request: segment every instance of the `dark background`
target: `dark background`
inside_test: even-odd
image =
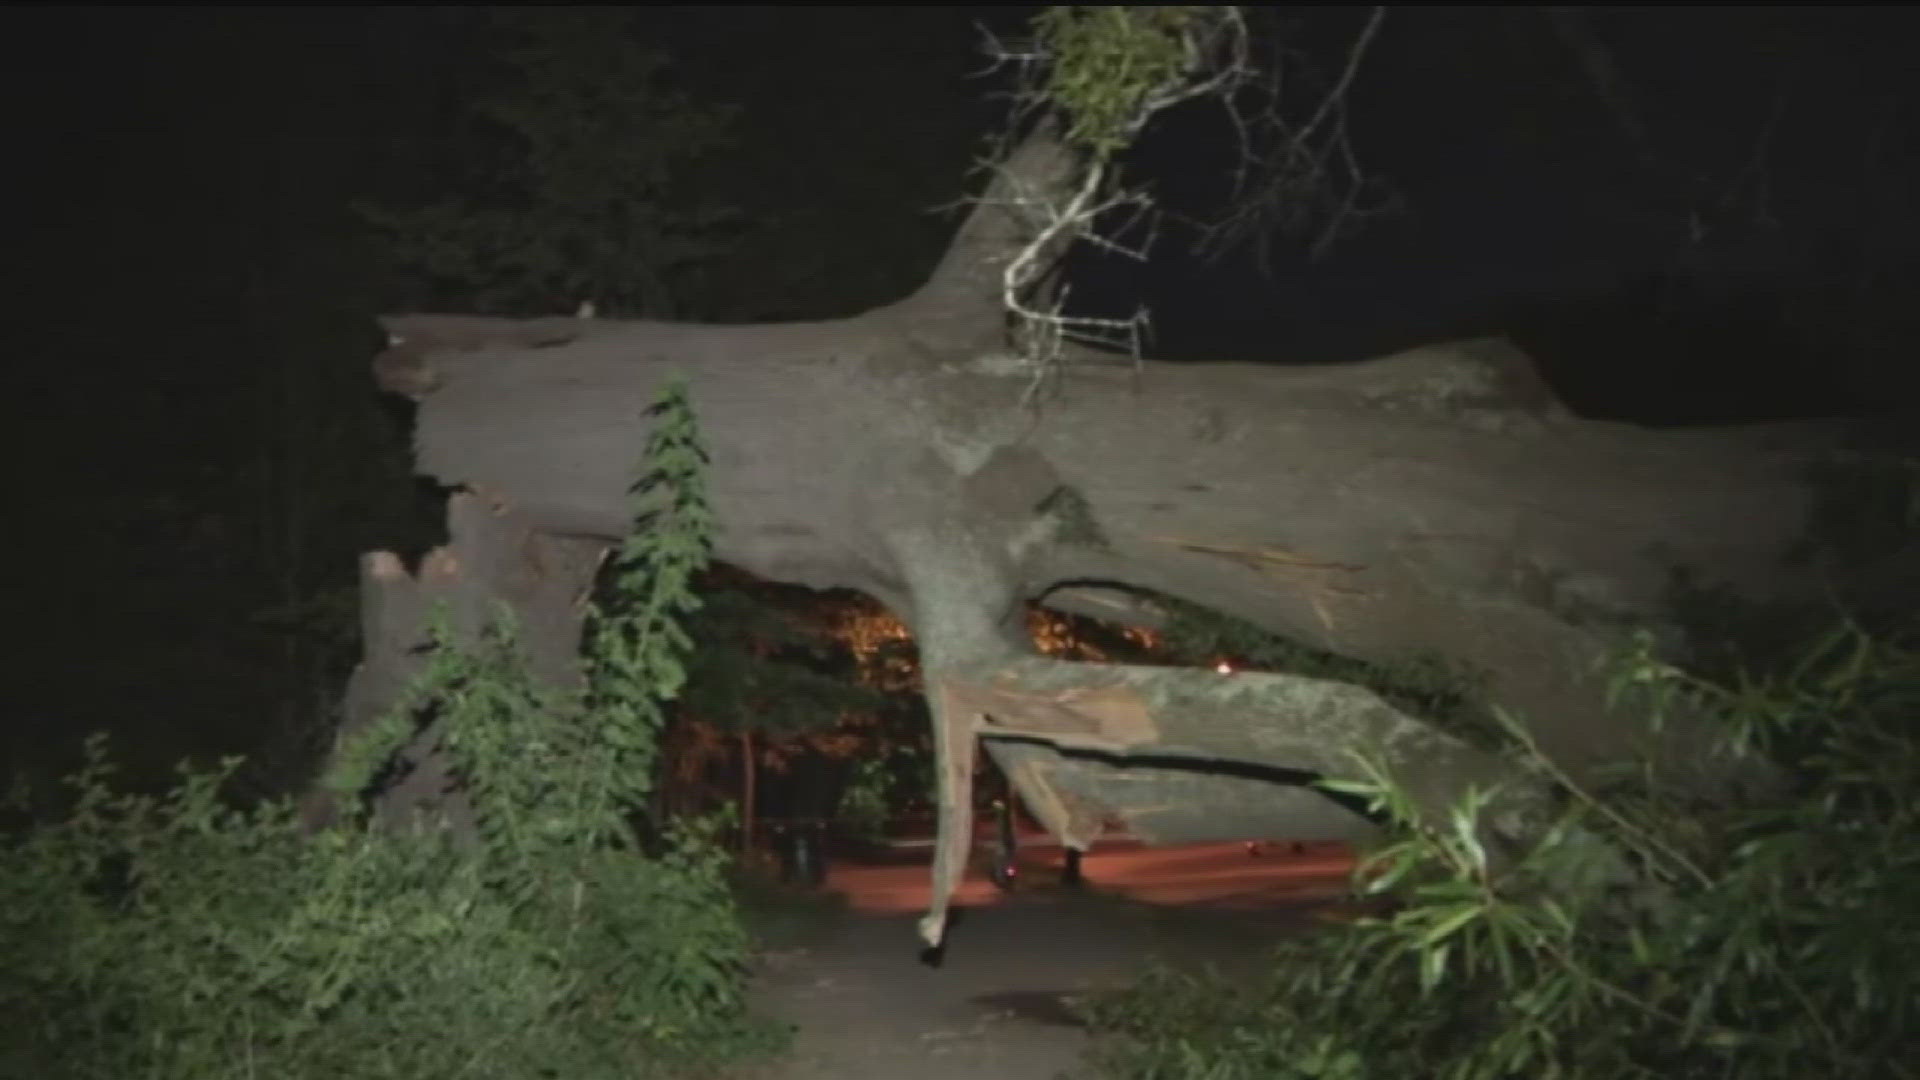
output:
[[[14,419],[10,667],[3,746],[14,765],[64,763],[81,733],[107,727],[147,772],[179,755],[258,749],[263,791],[292,782],[352,652],[354,557],[374,547],[421,551],[437,530],[435,499],[405,472],[406,409],[375,394],[365,366],[380,340],[370,317],[420,297],[350,208],[357,199],[416,200],[472,184],[473,102],[501,79],[498,33],[483,10],[348,7],[12,9],[0,17],[7,116],[8,250],[15,268],[7,351]],[[1169,235],[1146,267],[1077,256],[1075,302],[1091,314],[1153,309],[1156,358],[1334,363],[1455,336],[1504,331],[1533,353],[1576,412],[1652,424],[1698,424],[1888,411],[1911,401],[1920,215],[1912,11],[1825,6],[1587,8],[1587,23],[1618,69],[1626,123],[1540,8],[1395,8],[1355,82],[1350,125],[1358,157],[1399,205],[1315,260],[1284,244],[1265,273],[1246,254],[1209,265]],[[706,8],[651,8],[648,43],[672,59],[672,81],[699,100],[739,106],[731,141],[694,179],[750,223],[733,249],[709,268],[690,314],[728,321],[845,314],[901,295],[933,265],[957,216],[936,210],[978,181],[968,168],[1001,117],[978,45],[980,26],[1014,36],[1035,8]],[[1226,146],[1218,119],[1187,109],[1150,134],[1132,164],[1170,204],[1201,207],[1218,198]],[[1292,40],[1329,72],[1366,17],[1363,7],[1290,8]]]

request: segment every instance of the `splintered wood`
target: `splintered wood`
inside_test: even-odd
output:
[[[943,688],[962,714],[977,717],[997,734],[1039,736],[1060,745],[1119,751],[1160,741],[1161,731],[1140,694],[1128,686],[1074,687],[1048,695],[1012,689],[1004,679],[988,685],[948,682]]]

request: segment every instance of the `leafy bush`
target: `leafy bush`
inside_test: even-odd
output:
[[[883,835],[893,800],[889,797],[893,779],[889,768],[890,762],[880,758],[868,758],[857,763],[840,802],[838,817],[855,837],[865,840],[877,839]]]
[[[0,929],[9,963],[0,972],[0,1075],[91,1078],[347,1077],[634,1077],[681,1069],[759,1046],[767,1032],[747,1019],[741,994],[746,941],[723,878],[724,857],[702,826],[667,828],[662,851],[642,852],[627,817],[649,785],[661,699],[679,688],[684,640],[677,621],[693,604],[687,580],[704,559],[709,528],[698,477],[699,447],[684,396],[675,390],[663,404],[650,446],[644,520],[616,564],[628,610],[596,614],[586,688],[563,692],[529,677],[504,622],[467,647],[440,639],[408,701],[349,745],[328,780],[336,791],[360,793],[422,720],[439,725],[473,804],[476,829],[463,832],[440,820],[381,830],[353,821],[308,838],[285,801],[237,811],[219,798],[237,760],[215,771],[187,771],[164,798],[113,794],[102,741],[90,743],[88,765],[71,780],[79,799],[67,819],[31,832],[0,849]]]
[[[1161,972],[1092,1009],[1107,1038],[1101,1061],[1112,1075],[1131,1078],[1577,1077],[1907,1077],[1920,1070],[1920,1016],[1911,979],[1920,957],[1920,851],[1910,839],[1920,827],[1920,654],[1849,626],[1826,637],[1785,672],[1721,687],[1656,662],[1643,643],[1623,666],[1618,684],[1657,717],[1676,707],[1714,712],[1725,720],[1730,753],[1764,755],[1784,768],[1783,785],[1740,806],[1701,806],[1646,767],[1601,787],[1585,787],[1554,771],[1511,723],[1514,752],[1559,786],[1566,814],[1513,871],[1494,877],[1474,842],[1477,795],[1462,802],[1451,830],[1419,832],[1403,796],[1384,783],[1348,785],[1399,823],[1393,839],[1361,864],[1356,883],[1397,901],[1395,911],[1281,943],[1260,986]],[[1599,865],[1594,836],[1626,855],[1633,877],[1570,892],[1545,888],[1575,867]]]

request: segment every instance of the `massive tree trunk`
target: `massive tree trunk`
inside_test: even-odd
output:
[[[487,493],[533,532],[604,544],[629,528],[628,488],[647,433],[642,413],[669,377],[684,375],[710,447],[717,557],[772,580],[863,589],[901,614],[918,637],[940,750],[941,839],[927,940],[938,943],[946,898],[965,857],[974,740],[984,735],[1039,818],[1075,846],[1116,817],[1152,840],[1243,834],[1358,835],[1367,823],[1280,779],[1352,772],[1348,748],[1377,751],[1430,808],[1504,773],[1499,763],[1356,688],[1289,677],[1065,664],[1033,657],[1021,610],[1030,598],[1121,620],[1152,620],[1151,593],[1182,597],[1338,654],[1386,662],[1426,653],[1485,676],[1488,698],[1528,723],[1546,752],[1573,771],[1644,745],[1651,732],[1605,710],[1592,668],[1625,627],[1650,626],[1676,635],[1667,590],[1680,569],[1761,600],[1805,587],[1785,563],[1813,504],[1804,469],[1830,435],[1810,426],[1663,433],[1573,418],[1557,405],[1524,356],[1498,340],[1437,347],[1343,368],[1143,363],[1080,354],[1052,393],[1030,401],[1031,371],[1001,349],[996,263],[1026,235],[1011,209],[985,199],[928,285],[902,302],[841,321],[740,326],[418,315],[386,319],[394,344],[374,365],[382,385],[419,401],[416,459],[422,474]],[[1008,166],[1035,185],[1060,175],[1059,151],[1034,143]],[[1698,743],[1682,725],[1659,750],[1688,759]],[[1522,790],[1502,820],[1517,829],[1527,800]]]

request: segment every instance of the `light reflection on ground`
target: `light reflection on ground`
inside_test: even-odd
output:
[[[1088,890],[1154,904],[1244,908],[1292,907],[1308,901],[1335,897],[1343,893],[1354,861],[1351,850],[1339,844],[1304,844],[1298,854],[1287,842],[1264,844],[1252,855],[1244,843],[1222,843],[1156,848],[1125,842],[1100,844],[1082,859],[1082,872]],[[825,887],[844,896],[856,911],[879,914],[924,911],[928,905],[930,848],[921,847],[899,852],[883,861],[857,862],[837,857],[830,866]],[[1059,846],[1022,844],[1016,890],[1021,895],[1057,889],[1063,856]],[[954,899],[959,907],[977,907],[1006,902],[1010,897],[992,884],[976,858]]]

